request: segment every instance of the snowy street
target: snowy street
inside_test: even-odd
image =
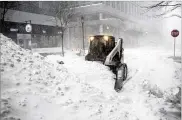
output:
[[[0,1],[0,48],[0,68],[1,106],[0,119],[3,120],[181,120],[181,96],[182,74],[182,57],[181,20],[182,16],[181,11],[182,2],[178,1],[40,1]]]
[[[82,120],[180,120],[181,116],[181,108],[179,102],[181,92],[178,87],[181,86],[181,63],[172,59],[173,54],[172,50],[168,50],[160,48],[143,48],[129,49],[125,48],[124,55],[124,60],[127,64],[129,69],[129,74],[127,79],[124,83],[123,89],[118,94],[114,89],[115,76],[109,69],[101,63],[95,62],[85,61],[83,56],[77,56],[75,52],[70,51],[66,51],[65,57],[57,55],[50,55],[44,58],[43,56],[21,48],[9,39],[2,35],[1,36],[1,91],[1,104],[2,108],[1,113],[2,120]],[[61,65],[56,62],[61,60],[65,63]],[[180,56],[180,51],[176,51],[176,55]]]

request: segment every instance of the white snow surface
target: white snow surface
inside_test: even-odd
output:
[[[180,92],[179,86],[181,86],[181,80],[180,71],[181,73],[180,63],[174,61],[171,57],[173,55],[172,51],[159,48],[149,48],[125,49],[124,56],[125,62],[127,63],[129,70],[129,74],[128,78],[124,83],[123,89],[118,93],[114,91],[114,79],[115,75],[109,70],[109,68],[98,62],[85,61],[83,56],[77,56],[73,51],[66,51],[65,56],[63,57],[59,55],[51,55],[44,57],[36,53],[21,48],[10,39],[0,34],[1,44],[1,116],[2,120],[181,120],[181,109],[179,104],[174,104],[174,100],[178,100],[177,98]],[[57,61],[63,61],[65,64],[58,64]],[[180,55],[180,51],[177,51],[177,55]],[[173,100],[173,103],[168,100]]]

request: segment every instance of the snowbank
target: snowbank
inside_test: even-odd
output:
[[[1,112],[1,116],[3,120],[10,119],[21,119],[25,120],[27,119],[34,120],[38,117],[42,118],[42,115],[35,115],[36,113],[39,114],[35,109],[40,105],[42,105],[41,102],[49,101],[51,99],[55,98],[55,96],[60,97],[65,95],[65,91],[69,90],[73,83],[77,82],[77,78],[68,73],[67,69],[60,65],[55,65],[45,61],[43,56],[33,53],[29,50],[22,49],[21,47],[16,44],[10,39],[0,34],[1,48],[1,103],[2,107]],[[69,100],[66,96],[62,102]],[[78,91],[76,89],[73,93]],[[45,107],[48,104],[46,103]],[[72,80],[70,84],[70,80]]]

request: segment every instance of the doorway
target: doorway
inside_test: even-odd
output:
[[[22,48],[27,49],[31,49],[31,34],[17,34],[17,44],[21,46]]]

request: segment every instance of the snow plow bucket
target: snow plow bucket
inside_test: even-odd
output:
[[[112,50],[115,46],[115,38],[112,36],[100,35],[97,35],[89,37],[89,48],[88,53],[85,57],[85,60],[92,61],[100,61],[105,62],[103,61],[107,58],[106,57]]]

